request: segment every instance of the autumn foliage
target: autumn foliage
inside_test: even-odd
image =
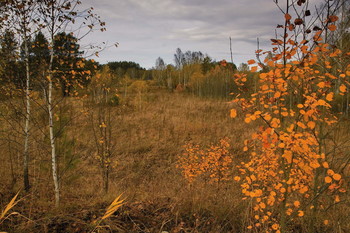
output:
[[[238,95],[234,101],[241,109],[241,114],[247,124],[257,120],[259,126],[257,130],[246,143],[244,150],[249,152],[250,158],[248,162],[243,162],[237,167],[241,175],[234,178],[240,182],[244,199],[252,200],[252,217],[248,229],[264,230],[276,232],[286,232],[294,224],[301,221],[299,218],[307,217],[305,221],[310,223],[310,231],[316,229],[327,208],[340,202],[342,194],[346,192],[345,183],[341,173],[348,164],[332,164],[331,159],[335,156],[327,147],[327,140],[333,126],[337,124],[341,115],[332,112],[332,105],[336,96],[343,96],[347,91],[348,81],[350,74],[349,64],[343,69],[333,69],[332,60],[336,59],[341,61],[350,55],[325,42],[324,36],[326,31],[334,31],[336,27],[337,16],[331,14],[325,22],[325,29],[316,30],[310,38],[298,40],[301,36],[296,35],[296,25],[301,25],[299,17],[293,23],[291,14],[285,14],[284,35],[282,39],[272,39],[274,47],[271,58],[266,59],[263,63],[258,62],[258,66],[253,66],[251,70],[256,71],[260,67],[268,70],[259,74],[259,89],[248,98],[242,98]],[[236,75],[237,84],[244,82],[245,75]],[[234,108],[231,112],[231,117],[236,117],[238,111]],[[324,226],[330,224],[329,219],[323,219]],[[250,60],[248,64],[255,64],[255,60]]]
[[[192,182],[200,177],[211,183],[220,183],[231,179],[232,156],[229,151],[230,143],[229,145],[228,140],[229,139],[225,138],[220,140],[219,144],[212,145],[208,148],[202,148],[198,145],[193,144],[189,143],[184,146],[184,152],[179,158],[178,162],[177,167],[181,168],[184,176],[189,182]]]
[[[237,107],[230,110],[230,117],[243,121],[247,124],[254,124],[256,131],[244,141],[243,153],[249,154],[249,159],[240,163],[235,170],[239,175],[229,177],[232,173],[220,173],[225,180],[234,180],[239,182],[244,200],[249,200],[251,216],[248,221],[246,228],[256,232],[290,232],[297,224],[304,223],[303,229],[314,233],[318,229],[324,229],[335,223],[327,218],[327,209],[340,204],[345,196],[347,183],[343,173],[349,167],[349,161],[338,157],[336,153],[339,149],[337,139],[331,136],[333,131],[342,119],[342,112],[335,111],[336,101],[346,95],[348,91],[350,74],[350,66],[347,62],[350,56],[349,51],[343,51],[332,43],[329,37],[337,28],[336,22],[340,19],[328,9],[327,17],[321,21],[323,27],[318,27],[307,21],[310,11],[303,7],[304,1],[293,3],[288,2],[284,12],[284,25],[277,25],[283,31],[281,38],[271,39],[273,47],[272,51],[257,50],[257,61],[253,59],[248,61],[252,73],[258,72],[258,83],[248,96],[244,87],[247,82],[253,82],[246,73],[235,73],[234,78],[235,84],[239,89],[234,95],[233,102]],[[197,177],[207,173],[212,177],[218,177],[217,167],[222,171],[228,171],[227,165],[232,163],[232,159],[219,165],[217,156],[212,155],[227,154],[211,149],[220,153],[214,153],[202,149],[197,145],[187,144],[185,148],[185,152],[180,158],[179,163],[187,180],[191,182]],[[269,54],[263,62],[259,59],[261,54]],[[289,11],[294,10],[293,14]]]

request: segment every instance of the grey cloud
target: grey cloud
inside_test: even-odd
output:
[[[133,60],[147,67],[153,66],[156,58],[160,56],[168,63],[173,62],[173,54],[177,47],[187,50],[200,50],[218,60],[223,59],[229,59],[229,49],[228,38],[232,36],[235,62],[240,63],[254,56],[254,52],[256,48],[256,37],[261,38],[261,46],[268,46],[270,38],[274,37],[274,27],[283,20],[283,16],[276,7],[272,0],[183,0],[120,0],[116,1],[110,0],[83,0],[84,6],[93,6],[96,11],[107,24],[107,32],[100,34],[93,34],[83,42],[95,41],[118,41],[121,46],[117,49],[112,49],[103,52],[98,60],[104,62],[114,60]]]

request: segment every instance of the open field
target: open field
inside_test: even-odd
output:
[[[226,229],[239,229],[240,223],[237,213],[243,214],[239,186],[232,181],[219,188],[215,185],[201,183],[189,185],[181,174],[181,170],[175,166],[178,158],[183,152],[185,143],[189,141],[203,145],[213,144],[225,137],[229,137],[230,151],[235,161],[243,157],[242,138],[249,133],[245,126],[229,117],[230,104],[220,100],[205,100],[182,93],[170,93],[164,90],[157,90],[146,94],[140,109],[138,103],[133,105],[134,97],[130,97],[125,106],[110,107],[112,118],[112,138],[114,145],[112,162],[113,166],[110,176],[110,191],[104,195],[98,161],[94,158],[97,154],[88,115],[81,114],[66,126],[64,137],[60,137],[59,141],[67,147],[74,141],[74,150],[69,152],[62,150],[59,160],[67,167],[62,177],[62,207],[58,210],[52,210],[53,200],[49,155],[44,148],[33,151],[30,166],[30,178],[35,188],[21,200],[16,210],[31,220],[15,218],[14,222],[6,222],[11,232],[29,229],[52,232],[55,228],[62,229],[68,227],[69,231],[76,229],[88,229],[93,218],[103,213],[103,209],[119,194],[123,193],[126,203],[120,210],[117,216],[107,221],[113,229],[114,224],[130,231],[139,232],[139,228],[146,232],[156,232],[156,230],[185,229],[215,229],[219,227]],[[22,185],[19,169],[14,171],[15,183],[11,184],[12,178],[8,170],[2,168],[1,175],[2,205]],[[10,167],[10,162],[7,155],[9,148],[4,145],[2,156],[3,166]],[[70,114],[79,114],[81,105],[73,104],[78,107],[69,108]],[[33,141],[33,148],[40,148],[39,142]],[[20,162],[15,160],[12,165],[19,168]],[[13,191],[7,190],[11,186]]]

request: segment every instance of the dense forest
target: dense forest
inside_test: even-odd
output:
[[[265,51],[258,48],[252,59],[239,65],[223,60],[217,61],[202,51],[185,51],[174,47],[174,64],[166,64],[160,56],[152,69],[146,69],[132,61],[115,61],[102,64],[94,60],[91,54],[98,55],[105,48],[90,46],[90,55],[80,44],[82,35],[105,32],[106,24],[91,8],[82,10],[80,0],[2,0],[0,4],[0,151],[0,231],[9,232],[264,232],[350,232],[350,198],[349,194],[350,168],[350,121],[350,2],[342,0],[324,0],[315,8],[310,7],[312,0],[294,0],[274,1],[282,16],[276,22],[276,36],[271,38],[271,50]]]

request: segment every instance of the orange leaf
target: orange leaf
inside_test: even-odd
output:
[[[275,223],[275,224],[272,225],[272,229],[274,230],[278,230],[279,229],[279,225]]]
[[[333,15],[329,16],[330,23],[331,22],[336,22],[338,20],[338,16],[334,15]]]
[[[331,169],[328,169],[327,172],[328,175],[332,176],[336,173]]]
[[[237,114],[237,111],[235,109],[231,109],[230,114],[231,119],[232,118],[236,118]]]
[[[288,21],[292,18],[290,14],[286,13],[285,16],[285,20]]]
[[[300,206],[300,202],[298,201],[294,201],[294,203],[293,203],[295,207],[299,208]]]
[[[308,128],[301,122],[297,122],[297,125],[302,128],[304,129]]]
[[[337,28],[337,26],[333,24],[329,25],[328,24],[328,29],[331,31],[335,31]]]
[[[345,85],[343,83],[339,88],[341,92],[346,92],[346,88],[347,89]]]
[[[275,91],[274,98],[279,98],[281,96],[281,92],[277,91],[276,93]]]
[[[253,59],[249,60],[248,59],[248,64],[251,65],[251,64],[255,64],[255,60]]]
[[[307,123],[307,125],[310,129],[314,129],[316,124],[314,123],[316,122],[310,121]]]
[[[317,104],[321,106],[327,106],[327,103],[323,100],[321,99],[317,101]]]
[[[268,90],[269,89],[268,85],[265,84],[261,86],[261,89],[264,90]]]
[[[341,179],[341,175],[336,173],[337,174],[335,174],[332,176],[334,180],[340,181],[339,180]]]
[[[290,24],[289,27],[288,27],[290,31],[293,31],[295,28],[294,24]]]
[[[333,99],[334,93],[332,92],[326,95],[326,100],[328,101],[332,101]]]
[[[325,86],[325,82],[321,82],[316,85],[320,88],[324,88]]]
[[[328,176],[325,177],[325,182],[327,183],[331,183],[332,182],[332,178]]]
[[[293,130],[295,126],[294,124],[291,124],[290,127],[287,128],[287,131],[291,133]]]
[[[304,21],[300,18],[296,18],[298,19],[295,19],[294,24],[297,25],[301,25],[303,22]]]

